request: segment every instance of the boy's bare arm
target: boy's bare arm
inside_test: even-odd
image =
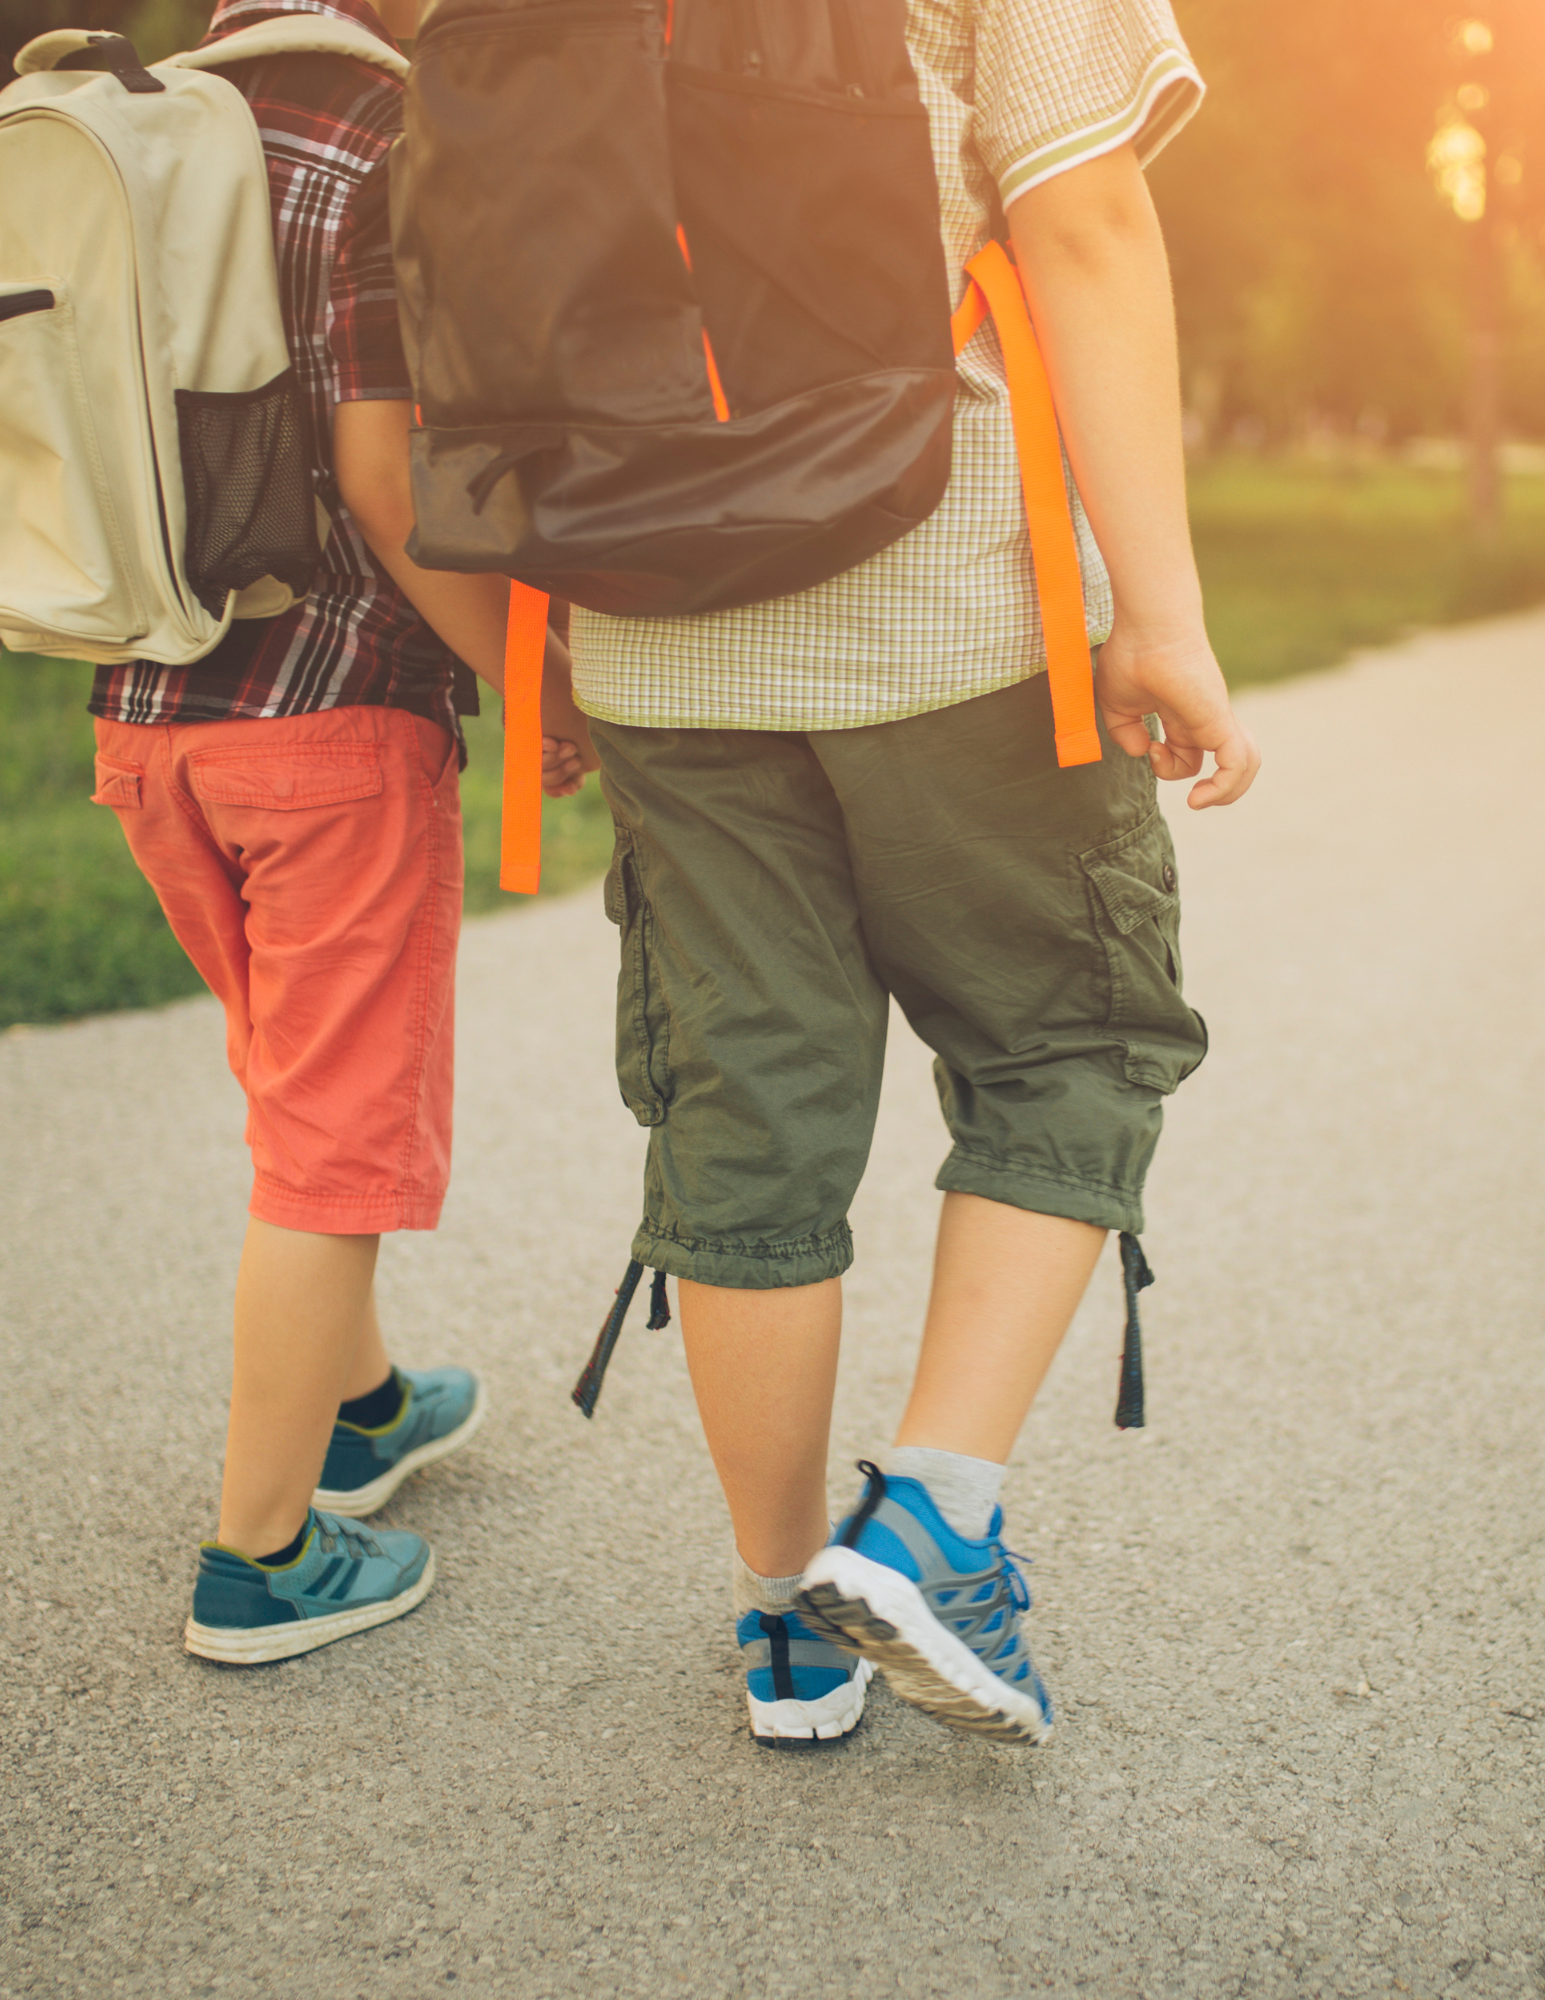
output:
[[[403,548],[414,526],[409,470],[408,443],[412,409],[406,401],[372,400],[340,403],[334,413],[333,450],[340,495],[378,562],[440,638],[493,689],[502,693],[509,585],[503,577],[426,570],[412,561]],[[550,633],[543,671],[544,788],[555,795],[574,791],[597,762],[583,716],[573,703],[567,648]]]
[[[1160,778],[1195,777],[1209,751],[1217,768],[1188,794],[1193,807],[1230,803],[1246,792],[1259,766],[1259,751],[1234,714],[1206,632],[1187,515],[1177,356],[1168,265],[1159,226],[1135,152],[1128,146],[1066,172],[1019,198],[1008,211],[1013,241],[1078,488],[1110,573],[1116,606],[1114,630],[1101,655],[1096,687],[1113,738],[1133,756],[1148,755]],[[1164,727],[1164,744],[1151,744],[1142,717],[1157,712]]]
[[[403,551],[414,524],[409,473],[408,442],[412,411],[408,402],[373,400],[341,403],[335,410],[333,436],[334,457],[341,498],[379,562],[438,636],[491,687],[502,692],[505,637],[509,600],[509,582],[497,576],[468,576],[419,568]]]

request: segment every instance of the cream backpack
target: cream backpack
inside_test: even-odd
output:
[[[401,76],[407,61],[363,28],[332,16],[300,13],[270,20],[145,69],[125,38],[68,30],[37,37],[16,58],[19,80],[0,91],[0,642],[16,651],[110,663],[139,658],[184,665],[210,652],[236,617],[272,617],[306,594],[319,556],[317,507],[298,391],[280,311],[266,170],[256,125],[242,93],[212,70],[256,57],[311,52],[354,57]]]

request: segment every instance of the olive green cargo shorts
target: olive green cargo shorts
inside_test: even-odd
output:
[[[617,1051],[622,1097],[650,1134],[637,1258],[673,1275],[745,1290],[805,1285],[843,1273],[853,1258],[847,1212],[866,1165],[876,1118],[891,995],[935,1057],[937,1088],[952,1144],[936,1186],[1114,1229],[1141,1230],[1143,1183],[1162,1123],[1162,1099],[1203,1059],[1206,1031],[1181,996],[1176,867],[1150,768],[1107,743],[1102,764],[1058,770],[1045,676],[953,707],[886,724],[818,733],[651,729],[592,723],[617,834],[605,905],[622,932]]]

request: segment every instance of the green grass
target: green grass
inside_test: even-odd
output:
[[[1340,470],[1237,457],[1205,464],[1193,473],[1193,513],[1214,638],[1232,684],[1269,680],[1333,664],[1353,648],[1392,639],[1404,631],[1545,601],[1545,478],[1509,481],[1507,524],[1492,549],[1478,549],[1465,524],[1463,483],[1457,476],[1387,467]],[[132,865],[113,813],[86,803],[92,787],[92,731],[84,706],[92,672],[87,666],[0,655],[0,1027],[157,1003],[200,990],[200,982],[165,925],[153,896]],[[469,723],[470,764],[463,781],[469,913],[520,906],[496,888],[501,738],[497,713]],[[601,871],[611,848],[610,820],[593,779],[575,799],[546,804],[543,894],[561,893]]]
[[[1412,628],[1447,624],[1545,601],[1545,477],[1514,478],[1506,482],[1506,520],[1493,546],[1480,547],[1468,526],[1464,483],[1458,475],[1388,466],[1334,468],[1230,457],[1194,469],[1191,481],[1192,520],[1214,644],[1231,686],[1267,681],[1335,664],[1356,648],[1392,640]]]

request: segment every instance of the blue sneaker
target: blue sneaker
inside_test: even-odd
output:
[[[876,1663],[898,1696],[949,1725],[1005,1741],[1041,1743],[1052,1733],[1052,1703],[1035,1669],[1019,1620],[1031,1601],[1021,1574],[1001,1541],[1002,1509],[995,1509],[986,1538],[971,1541],[958,1535],[941,1514],[924,1485],[908,1477],[888,1478],[867,1462],[860,1463],[870,1483],[858,1508],[810,1564],[797,1602],[805,1620]]]
[[[313,1505],[355,1519],[379,1510],[413,1472],[460,1449],[481,1425],[486,1411],[486,1395],[478,1379],[467,1370],[451,1367],[428,1371],[396,1370],[405,1391],[401,1408],[391,1422],[374,1430],[336,1421]]]
[[[863,1713],[866,1686],[873,1672],[868,1659],[857,1659],[814,1631],[792,1612],[776,1615],[751,1610],[737,1621],[736,1634],[747,1670],[747,1698],[752,1735],[762,1742],[833,1740],[854,1730]]]
[[[293,1657],[406,1614],[424,1598],[435,1580],[434,1556],[424,1538],[407,1531],[376,1531],[312,1509],[301,1554],[283,1567],[264,1566],[215,1541],[202,1544],[191,1613],[184,1632],[186,1649],[201,1657],[242,1666]]]

